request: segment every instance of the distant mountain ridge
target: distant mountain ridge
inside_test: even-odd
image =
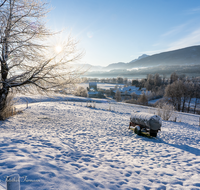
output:
[[[121,69],[125,69],[126,68],[128,64],[133,63],[144,58],[148,57],[149,55],[144,54],[140,56],[139,55],[138,59],[135,59],[128,63],[121,62],[117,63],[110,64],[106,67],[104,67],[104,70]]]
[[[87,68],[91,71],[108,71],[116,69],[125,69],[129,63],[133,63],[144,58],[148,57],[149,55],[144,54],[140,56],[139,55],[138,59],[135,59],[128,63],[121,62],[109,64],[109,65],[105,67],[101,66],[96,66],[89,64],[72,64],[79,67],[81,67]]]
[[[130,76],[139,74],[143,74],[143,75],[151,73],[159,73],[168,74],[168,76],[171,72],[175,71],[181,74],[185,74],[187,75],[194,76],[200,75],[200,46],[190,46],[192,47],[188,47],[176,50],[165,52],[160,53],[152,55],[148,55],[144,54],[137,59],[133,60],[128,63],[121,62],[117,63],[113,63],[105,67],[95,66],[91,65],[91,69],[85,74],[88,76],[117,76],[121,75],[126,76]]]
[[[144,67],[164,65],[166,66],[175,65],[189,65],[193,64],[194,65],[199,65],[200,63],[200,46],[191,46],[193,47],[188,47],[176,50],[170,51],[152,55],[142,59],[138,60],[134,62],[131,62],[126,65],[127,66],[125,67],[130,69],[136,67]]]

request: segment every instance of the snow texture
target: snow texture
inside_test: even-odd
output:
[[[132,130],[128,130],[131,112],[138,111],[150,113],[154,113],[156,111],[144,106],[121,104],[109,104],[104,100],[100,103],[96,103],[96,108],[86,107],[88,99],[80,102],[71,96],[72,101],[66,98],[60,97],[53,99],[35,97],[35,103],[31,103],[26,110],[26,104],[21,104],[17,109],[25,109],[22,113],[8,119],[0,122],[0,188],[5,189],[6,185],[5,181],[6,177],[16,173],[20,175],[20,184],[21,190],[31,190],[35,189],[44,190],[58,190],[75,189],[80,190],[109,189],[113,190],[118,189],[122,190],[153,189],[200,189],[200,183],[199,179],[200,171],[200,137],[199,116],[190,114],[186,114],[176,113],[177,121],[181,122],[162,121],[162,131],[158,133],[157,138],[148,138],[136,135]],[[23,96],[21,96],[21,101],[23,102]],[[44,101],[39,103],[39,99]],[[26,100],[30,97],[24,97]],[[33,96],[30,100],[34,100]]]

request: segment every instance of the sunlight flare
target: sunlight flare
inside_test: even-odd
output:
[[[61,52],[63,48],[59,45],[55,46],[55,49],[56,53],[60,53]]]

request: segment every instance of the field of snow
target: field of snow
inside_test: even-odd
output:
[[[52,189],[59,190],[73,189],[77,190],[110,189],[114,190],[149,189],[200,189],[200,135],[199,116],[190,114],[176,114],[179,122],[165,121],[162,122],[162,131],[158,133],[158,138],[150,138],[138,136],[128,129],[131,112],[134,110],[154,113],[156,110],[143,106],[123,104],[110,104],[105,100],[100,100],[92,106],[96,108],[86,107],[88,99],[73,97],[58,97],[54,99],[39,96],[31,97],[21,96],[18,109],[23,109],[23,112],[4,121],[0,121],[0,189],[5,189],[6,184],[5,180],[6,176],[17,173],[21,178],[21,190],[48,190]],[[26,101],[31,102],[26,109]]]

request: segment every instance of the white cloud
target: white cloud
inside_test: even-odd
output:
[[[193,14],[200,13],[200,7],[196,7],[196,8],[188,10],[187,13],[188,14]]]
[[[188,35],[170,44],[169,43],[169,48],[166,50],[173,50],[182,48],[190,46],[199,45],[200,43],[200,28],[196,29],[196,30],[192,32]]]
[[[162,37],[159,42],[152,45],[152,50],[148,51],[142,51],[138,52],[131,56],[132,57],[137,58],[141,55],[144,54],[151,55],[158,54],[164,52],[175,50],[191,46],[200,45],[200,27],[195,29],[196,30],[191,31],[191,30],[192,25],[191,27],[189,27],[191,23],[192,22],[188,22],[186,23],[175,27],[171,30],[160,36]],[[190,33],[184,36],[185,37],[181,37],[179,36],[182,36],[181,33],[184,29],[190,30]],[[172,41],[172,36],[176,34],[180,34],[176,36],[176,40],[174,41]],[[177,37],[177,36],[180,37],[178,38]],[[157,49],[154,49],[155,48]]]
[[[189,23],[186,23],[175,27],[171,30],[161,35],[161,37],[166,37],[170,36],[175,35],[181,32]]]
[[[153,47],[160,46],[162,44],[158,43],[156,43],[152,45]]]

